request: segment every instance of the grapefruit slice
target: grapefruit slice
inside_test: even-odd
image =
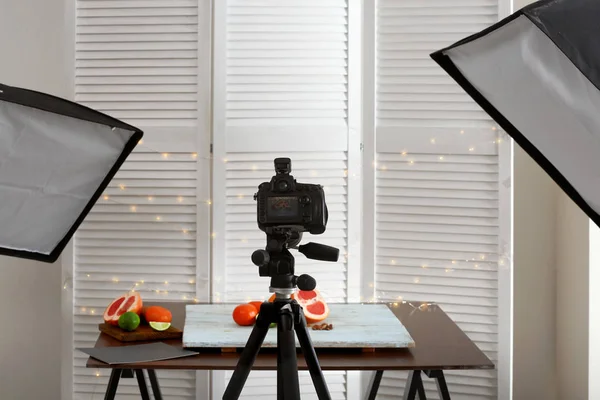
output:
[[[307,291],[300,290],[297,292],[295,297],[298,303],[302,306],[307,323],[310,324],[323,321],[329,314],[329,310],[328,306],[318,289]]]
[[[323,321],[327,318],[329,314],[329,310],[328,306],[323,300],[317,300],[303,307],[305,318],[306,318],[307,324],[311,324]]]
[[[118,325],[119,317],[126,312],[133,312],[139,315],[141,313],[142,305],[142,299],[138,292],[130,292],[112,301],[106,309],[103,316],[105,322],[112,325]]]

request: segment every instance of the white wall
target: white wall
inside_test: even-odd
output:
[[[60,400],[61,276],[60,262],[51,265],[0,256],[0,306],[2,310],[0,337],[0,399],[5,400],[39,399]],[[63,0],[0,0],[0,82],[9,85],[21,86],[62,96],[69,95],[70,89],[65,53],[64,8]]]
[[[555,227],[556,201],[558,188],[548,176],[522,149],[515,145],[514,165],[514,313],[513,400],[530,400],[534,399],[555,400],[567,400],[556,396],[556,358],[555,343],[556,339],[555,298],[556,273],[555,268]]]
[[[556,317],[557,321],[556,332],[558,399],[580,400],[588,399],[588,355],[589,319],[589,242],[588,237],[589,219],[561,190],[558,194],[558,203],[556,239],[557,284],[556,291]]]

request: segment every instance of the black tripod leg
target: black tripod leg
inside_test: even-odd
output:
[[[331,400],[331,396],[327,387],[324,376],[321,370],[315,350],[310,337],[303,311],[301,307],[296,304],[297,309],[294,310],[299,319],[296,322],[295,330],[308,368],[319,400]]]
[[[278,362],[277,367],[278,397],[279,400],[300,400],[300,396],[298,372],[296,348],[294,329],[294,317],[293,310],[290,304],[287,304],[280,309],[279,316],[277,323],[278,336],[277,340],[278,346]]]
[[[266,336],[271,322],[276,322],[270,320],[271,312],[267,311],[265,305],[261,306],[261,312],[251,333],[245,347],[241,354],[236,367],[222,398],[224,400],[237,400],[242,392],[245,383]]]

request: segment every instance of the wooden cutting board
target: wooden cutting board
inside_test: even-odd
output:
[[[172,326],[168,329],[164,331],[155,331],[148,325],[140,325],[135,331],[129,332],[123,330],[117,326],[104,323],[99,324],[99,330],[104,333],[120,341],[127,342],[160,340],[173,339],[181,339],[183,334],[182,330],[175,328]]]
[[[310,330],[310,334],[314,348],[344,349],[407,348],[416,346],[414,341],[404,326],[385,304],[329,304],[330,314],[324,322],[334,325],[331,331]],[[187,348],[216,348],[227,349],[244,347],[247,341],[252,328],[239,326],[232,320],[232,311],[235,305],[229,304],[194,304],[186,306],[186,317],[183,338],[183,346]],[[277,328],[270,328],[263,344],[263,348],[272,348],[277,346]],[[297,348],[299,344],[296,337]]]

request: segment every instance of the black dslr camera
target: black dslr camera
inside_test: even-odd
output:
[[[298,183],[291,174],[291,160],[287,158],[276,158],[274,162],[276,174],[272,177],[271,181],[260,184],[254,198],[257,202],[257,216],[259,229],[269,234],[272,228],[289,228],[301,232],[308,232],[312,234],[321,234],[325,232],[328,214],[323,187],[321,185]]]

